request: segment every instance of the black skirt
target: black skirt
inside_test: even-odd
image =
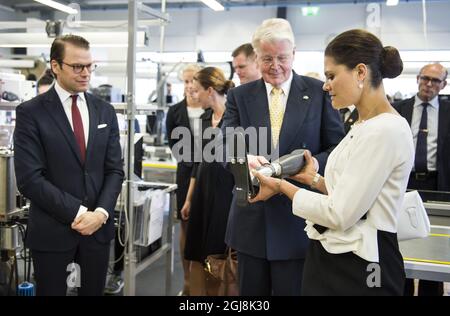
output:
[[[220,163],[216,162],[207,163],[203,162],[198,166],[195,188],[193,193],[186,235],[185,252],[185,259],[201,262],[210,254],[220,254],[225,253],[226,248],[225,239],[225,235],[230,207],[232,199],[232,192],[234,184],[234,179],[231,173],[224,168]]]
[[[176,176],[176,180],[177,188],[176,192],[177,206],[177,219],[181,219],[181,210],[184,205],[189,187],[191,177],[193,168],[192,164],[178,163],[177,167]]]
[[[348,295],[349,296],[373,296],[377,295],[386,296],[398,296],[403,295],[405,276],[403,259],[400,253],[396,234],[382,231],[378,231],[378,240],[379,262],[375,263],[369,262],[350,252],[341,254],[330,254],[323,247],[319,241],[315,240],[311,240],[306,257],[303,274],[302,295],[313,296],[313,295],[330,296]]]

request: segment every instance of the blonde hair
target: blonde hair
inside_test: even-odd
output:
[[[197,64],[189,64],[187,65],[183,68],[182,73],[188,72],[192,72],[191,71],[195,73],[201,70],[202,68]]]
[[[260,26],[256,30],[253,36],[252,40],[252,44],[257,54],[260,50],[260,46],[262,42],[272,42],[286,40],[290,42],[294,48],[295,44],[295,41],[293,32],[290,24],[287,20],[279,18],[273,18],[264,20]]]

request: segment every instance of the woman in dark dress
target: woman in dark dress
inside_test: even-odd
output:
[[[206,257],[211,254],[225,253],[226,247],[224,240],[234,183],[232,175],[224,169],[220,162],[212,161],[206,157],[204,152],[203,161],[196,165],[196,173],[191,182],[186,202],[190,207],[182,208],[182,218],[189,218],[187,231],[185,251],[185,259],[191,260],[190,283],[190,295],[206,295],[205,278],[203,264]],[[197,73],[194,78],[194,85],[198,93],[199,101],[203,107],[209,109],[201,116],[203,135],[203,148],[214,141],[214,135],[211,139],[207,135],[211,131],[213,135],[220,130],[221,120],[225,110],[226,94],[229,89],[234,86],[233,82],[225,79],[223,72],[219,68],[207,67]],[[210,152],[210,159],[214,152]]]
[[[185,98],[180,102],[170,107],[167,114],[166,123],[167,134],[170,148],[173,149],[176,143],[180,141],[187,141],[182,138],[180,139],[172,137],[172,131],[179,127],[187,128],[190,132],[190,138],[191,145],[195,137],[200,137],[198,136],[200,117],[204,111],[199,103],[193,84],[193,80],[195,73],[201,69],[197,64],[190,64],[183,69],[182,78],[184,85],[184,94]],[[177,161],[176,183],[178,187],[176,192],[177,204],[177,218],[181,220],[180,225],[180,254],[183,256],[186,237],[187,221],[181,219],[181,210],[185,202],[189,186],[191,176],[194,167],[193,158],[193,152],[194,148],[192,145],[189,159],[183,159],[177,156],[177,153],[173,153]],[[183,259],[184,283],[182,295],[189,295],[189,261]]]

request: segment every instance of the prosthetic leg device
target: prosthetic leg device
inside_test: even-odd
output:
[[[236,132],[233,136],[234,147],[231,153],[230,166],[231,171],[234,177],[236,190],[236,202],[238,206],[246,206],[248,203],[248,199],[257,196],[259,189],[259,182],[257,178],[252,176],[250,172],[246,150],[241,150],[246,148],[245,137],[242,133]],[[283,156],[269,164],[264,165],[255,170],[266,176],[280,178],[284,178],[298,173],[303,167],[305,163],[304,153],[304,149],[297,149],[287,155]]]

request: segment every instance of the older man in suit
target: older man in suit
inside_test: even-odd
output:
[[[89,43],[83,38],[72,34],[55,39],[52,45],[50,56],[52,70],[56,78],[55,84],[49,91],[17,107],[17,119],[14,137],[15,153],[15,165],[18,188],[31,202],[26,243],[31,250],[37,284],[37,295],[66,295],[67,285],[79,286],[79,295],[102,295],[107,271],[110,242],[114,235],[114,209],[124,176],[122,165],[118,126],[115,111],[111,105],[87,93],[91,72],[95,69],[89,49]],[[73,261],[78,265],[68,277],[69,266]]]
[[[401,115],[410,123],[416,147],[415,164],[409,180],[408,189],[450,191],[450,102],[439,98],[439,93],[447,84],[446,79],[449,72],[441,64],[433,63],[424,66],[417,77],[418,87],[418,92],[414,97],[395,103],[394,106]],[[443,295],[443,282],[420,280],[418,294],[422,296],[429,295]],[[404,294],[411,295],[415,292],[412,280],[407,280]]]
[[[266,140],[258,138],[257,144],[266,142],[271,151],[269,157],[263,157],[260,149],[248,158],[250,167],[257,167],[266,161],[302,148],[310,150],[315,158],[319,172],[323,174],[328,155],[344,136],[344,131],[338,112],[332,109],[329,98],[322,88],[323,82],[312,78],[297,75],[292,69],[295,51],[294,36],[289,22],[283,19],[270,19],[263,22],[254,33],[252,45],[255,49],[263,78],[240,86],[229,91],[227,102],[227,107],[223,121],[223,130],[232,127],[255,127],[260,131],[266,127],[268,131]],[[260,202],[244,207],[237,206],[235,198],[231,207],[226,236],[227,244],[238,251],[240,295],[300,295],[303,266],[308,239],[304,231],[305,221],[293,215],[291,202],[285,196],[275,196],[265,202]]]

